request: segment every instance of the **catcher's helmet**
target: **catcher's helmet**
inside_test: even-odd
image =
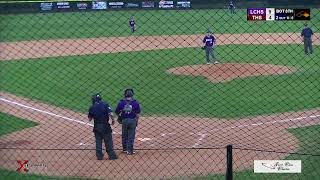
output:
[[[102,98],[100,94],[101,93],[97,93],[98,94],[94,94],[92,97],[92,103],[94,103],[102,100]]]
[[[127,97],[133,97],[134,93],[133,89],[126,89],[124,92],[124,96]]]

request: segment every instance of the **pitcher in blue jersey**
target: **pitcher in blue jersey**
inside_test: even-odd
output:
[[[212,30],[209,29],[207,33],[203,39],[205,54],[206,54],[206,58],[207,64],[209,64],[213,62],[215,64],[219,63],[216,59],[214,55],[214,50],[216,42],[216,40],[212,33]]]

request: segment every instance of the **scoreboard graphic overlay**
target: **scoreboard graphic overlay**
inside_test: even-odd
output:
[[[298,9],[280,8],[248,8],[247,11],[247,20],[250,21],[272,21],[277,20],[275,21],[290,20],[310,20],[311,16],[310,9]]]

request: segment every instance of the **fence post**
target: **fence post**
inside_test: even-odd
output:
[[[232,173],[233,169],[232,164],[233,163],[232,156],[232,145],[230,144],[226,146],[227,150],[227,161],[226,176],[226,180],[232,180],[233,178],[233,171]]]

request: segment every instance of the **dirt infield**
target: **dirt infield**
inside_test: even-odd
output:
[[[237,78],[256,76],[277,75],[287,74],[295,72],[296,68],[277,65],[259,64],[251,64],[247,63],[245,64],[225,63],[222,64],[198,65],[178,67],[179,68],[172,68],[166,71],[169,73],[172,73],[178,75],[204,76],[206,78],[210,81],[216,83],[230,81]]]
[[[37,127],[30,128],[1,137],[0,148],[18,148],[22,150],[0,149],[0,153],[9,159],[0,159],[1,167],[15,170],[17,166],[16,159],[27,159],[31,161],[46,164],[45,168],[32,171],[41,174],[63,176],[78,176],[100,178],[108,177],[114,179],[145,178],[159,178],[194,175],[204,175],[212,173],[223,173],[225,169],[225,151],[224,147],[228,144],[232,144],[237,148],[250,148],[263,149],[271,151],[294,152],[298,147],[298,140],[285,129],[320,124],[320,109],[309,111],[288,113],[231,120],[208,118],[172,116],[168,117],[142,117],[137,132],[136,148],[143,150],[138,150],[135,156],[127,156],[117,151],[120,159],[115,161],[99,161],[95,160],[94,142],[91,124],[87,120],[86,115],[76,112],[7,93],[1,91],[1,111],[21,118],[31,120],[39,123]],[[173,48],[192,47],[197,47],[201,45],[199,41],[200,35],[187,36],[133,37],[67,40],[58,40],[0,43],[0,48],[4,50],[0,55],[0,60],[9,60],[90,54]],[[301,43],[299,34],[268,34],[218,35],[218,44],[272,44]],[[252,168],[254,159],[279,159],[287,157],[287,153],[266,153],[236,150],[234,156],[236,170]],[[249,68],[250,64],[244,66],[248,71],[239,71],[240,74],[229,74],[223,79],[212,78],[213,82],[230,80],[237,77],[256,75],[248,72],[257,72]],[[116,149],[120,149],[120,125],[114,125],[114,143]],[[265,75],[293,72],[295,70],[285,67],[279,67],[277,72],[270,72]],[[219,69],[228,68],[226,64],[219,64]],[[276,68],[277,66],[268,65],[267,69]],[[116,42],[122,42],[126,46],[119,46]],[[232,64],[233,67],[241,66],[241,64]],[[136,46],[128,46],[134,41]],[[211,65],[206,68],[218,68]],[[217,149],[207,149],[205,148],[218,147]],[[23,151],[28,148],[35,150]],[[314,44],[320,44],[317,39]],[[259,73],[265,69],[259,68]],[[149,44],[145,42],[158,42]],[[111,47],[111,42],[116,45]],[[75,149],[70,151],[63,149]],[[181,148],[191,148],[186,150]],[[47,149],[42,151],[37,149]]]
[[[61,149],[57,151],[53,150],[39,151],[8,150],[4,149],[0,150],[3,155],[10,154],[10,159],[0,159],[0,163],[4,168],[17,169],[16,159],[27,159],[32,162],[47,164],[47,168],[32,172],[43,174],[63,176],[108,177],[115,179],[138,178],[156,178],[176,176],[201,175],[212,173],[222,173],[225,169],[225,149],[196,149],[211,147],[225,147],[228,143],[232,144],[237,148],[246,148],[265,149],[270,151],[293,152],[298,147],[296,138],[286,130],[287,128],[307,126],[320,123],[320,109],[306,112],[285,113],[277,115],[231,120],[173,116],[169,117],[142,117],[138,128],[136,148],[145,150],[138,150],[136,155],[129,157],[117,151],[121,160],[111,161],[99,161],[95,160],[94,142],[91,124],[87,122],[86,115],[68,110],[23,98],[7,93],[1,93],[1,111],[22,118],[38,122],[40,125],[17,132],[0,138],[0,148],[36,149]],[[254,159],[277,159],[287,157],[286,153],[259,153],[252,151],[242,152],[238,150],[234,157],[236,170],[252,167]],[[120,125],[115,125],[114,130],[115,149],[120,149]],[[183,150],[178,148],[196,148],[188,150]],[[79,149],[72,151],[62,149]],[[96,167],[96,172],[90,169]],[[70,163],[77,165],[71,167]]]
[[[98,38],[76,39],[68,39],[48,40],[32,41],[8,42],[0,43],[0,48],[2,51],[0,54],[0,60],[31,59],[49,57],[70,56],[109,53],[122,52],[147,50],[164,49],[195,47],[201,47],[203,35],[174,35],[170,36],[138,36],[120,37]],[[215,34],[217,41],[217,45],[238,44],[255,44],[259,45],[266,44],[302,44],[301,38],[299,33],[263,33],[261,34]],[[314,33],[313,45],[320,45],[320,40],[316,37],[320,37],[320,33]]]

